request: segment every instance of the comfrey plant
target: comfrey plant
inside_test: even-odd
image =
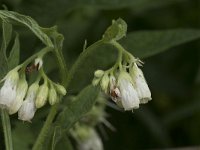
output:
[[[56,149],[57,143],[64,138],[71,147],[72,145],[68,136],[75,139],[78,149],[83,150],[96,149],[103,150],[103,144],[100,136],[95,129],[99,124],[103,124],[109,128],[113,129],[112,125],[106,119],[108,115],[105,111],[106,101],[98,87],[100,86],[102,91],[109,96],[117,105],[125,110],[132,110],[138,108],[140,104],[147,103],[151,98],[151,93],[145,79],[140,67],[143,63],[122,47],[118,41],[126,35],[127,27],[126,23],[121,19],[114,20],[111,25],[105,32],[102,39],[88,47],[84,45],[83,52],[71,68],[67,69],[62,51],[62,44],[64,39],[62,35],[58,33],[56,27],[48,28],[41,28],[32,18],[10,11],[0,10],[0,18],[2,19],[3,35],[2,47],[1,52],[2,52],[0,64],[2,71],[0,74],[1,79],[0,84],[0,106],[5,139],[5,146],[7,150],[12,150],[13,148],[11,133],[11,128],[9,116],[18,113],[18,119],[27,122],[34,122],[34,116],[37,116],[37,110],[50,108],[47,118],[37,139],[31,143],[27,143],[27,145],[33,144],[33,150],[44,149]],[[97,69],[94,73],[94,78],[91,85],[84,85],[83,89],[79,89],[76,96],[73,92],[65,92],[73,89],[72,82],[77,74],[77,71],[81,70],[81,64],[87,59],[90,52],[98,47],[107,44],[113,46],[118,52],[118,57],[113,67],[105,71]],[[13,47],[10,51],[10,57],[7,56],[8,52],[7,49],[12,37],[12,25],[20,25],[31,30],[42,43],[37,48],[38,51],[21,63],[19,59],[20,50],[19,37],[17,33]],[[60,74],[51,78],[48,69],[45,64],[47,56],[54,60],[57,64],[54,69],[59,70]],[[47,102],[50,104],[48,108]],[[42,114],[44,119],[46,116]]]

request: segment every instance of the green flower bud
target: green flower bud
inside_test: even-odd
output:
[[[62,96],[66,95],[67,91],[66,90],[62,85],[58,84],[54,84],[55,87],[57,92],[62,95],[64,95]]]
[[[47,83],[44,83],[44,84],[40,86],[38,92],[35,103],[36,107],[36,108],[40,108],[44,106],[47,100],[48,95],[48,91],[49,89]]]
[[[99,83],[101,79],[99,78],[94,78],[92,82],[92,83],[93,86],[97,86]]]
[[[94,75],[96,78],[100,78],[104,75],[104,71],[102,70],[96,70],[94,74]]]
[[[108,74],[105,74],[102,79],[100,85],[101,83],[101,87],[104,92],[107,93],[109,82],[110,81],[109,78]]]
[[[57,101],[58,95],[57,97],[57,93],[53,86],[52,85],[49,91],[49,95],[48,98],[49,96],[49,101],[50,105],[54,105]]]

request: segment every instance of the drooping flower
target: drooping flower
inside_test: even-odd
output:
[[[151,93],[149,88],[144,77],[142,70],[139,68],[138,68],[137,64],[133,64],[135,65],[130,69],[130,73],[135,84],[134,85],[135,88],[137,92],[138,96],[140,100],[140,103],[145,104],[143,103],[147,103],[150,99],[151,101]]]
[[[12,104],[16,97],[16,93],[17,85],[19,78],[19,74],[17,69],[14,69],[10,71],[5,77],[2,81],[4,81],[4,83],[1,89],[0,90],[0,106],[5,108],[8,109]]]
[[[32,117],[33,118],[36,111],[35,101],[39,87],[38,83],[33,83],[29,88],[27,94],[27,95],[20,108],[18,112],[18,119],[25,121],[31,122]]]
[[[121,72],[120,73],[118,79],[118,83],[117,83],[119,88],[120,94],[121,92],[121,97],[119,97],[117,103],[122,105],[122,107],[126,110],[130,110],[134,109],[139,108],[139,103],[140,103],[138,95],[136,91],[133,86],[132,80],[130,76],[127,72],[123,71]]]
[[[23,76],[19,81],[17,87],[17,91],[15,100],[14,100],[9,109],[9,114],[13,114],[17,112],[21,106],[25,97],[28,87],[28,84],[25,78],[25,76]]]

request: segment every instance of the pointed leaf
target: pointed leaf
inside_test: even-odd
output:
[[[1,67],[0,75],[0,79],[2,79],[2,78],[8,70],[8,66],[7,61],[6,51],[11,39],[12,35],[12,25],[4,21],[2,23],[2,31],[3,29],[2,38],[2,43],[0,51],[0,69]]]
[[[175,29],[171,30],[167,30],[147,31],[141,31],[130,33],[128,34],[126,38],[124,38],[121,42],[123,46],[135,56],[139,57],[140,58],[144,58],[149,57],[167,50],[171,48],[187,42],[189,42],[200,38],[200,30],[186,29]]]
[[[49,37],[42,31],[40,26],[37,23],[37,22],[30,17],[28,16],[22,15],[18,13],[11,11],[4,10],[0,10],[0,18],[5,21],[10,23],[21,24],[29,28],[42,42],[46,45],[50,47],[53,47],[53,45]]]
[[[8,66],[9,70],[10,70],[19,64],[20,56],[20,49],[19,36],[17,33],[16,35],[13,47],[12,47],[9,58],[8,59]]]

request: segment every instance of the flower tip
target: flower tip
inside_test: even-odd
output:
[[[104,75],[104,71],[102,70],[96,70],[94,74],[94,75],[96,78],[100,78]]]
[[[43,62],[42,58],[39,57],[35,59],[34,65],[37,66],[38,71],[42,66],[43,64]]]
[[[53,84],[55,85],[55,89],[56,89],[58,93],[64,96],[65,96],[67,92],[64,86],[63,86],[59,84]]]

